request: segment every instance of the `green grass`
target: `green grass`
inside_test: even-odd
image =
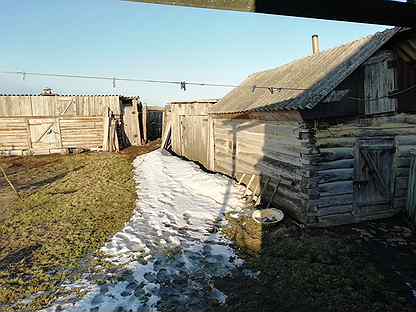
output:
[[[86,154],[73,156],[49,156],[54,159],[52,164],[39,167],[35,164],[10,176],[19,187],[19,181],[24,181],[23,189],[29,189],[28,184],[46,180],[51,183],[42,184],[41,188],[29,194],[24,194],[24,201],[20,202],[9,195],[9,202],[5,210],[6,219],[0,221],[0,309],[16,310],[12,305],[20,300],[40,293],[27,308],[32,310],[41,308],[53,301],[57,294],[63,281],[74,280],[81,273],[89,268],[92,257],[114,233],[122,229],[125,223],[130,219],[134,206],[136,195],[131,162],[122,157],[115,155]]]

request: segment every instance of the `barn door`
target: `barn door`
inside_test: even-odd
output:
[[[369,59],[365,64],[364,70],[365,74],[364,86],[365,104],[365,114],[370,115],[396,111],[396,104],[397,100],[386,96],[396,88],[395,70],[393,66],[394,56],[389,52],[385,51]]]
[[[55,118],[34,118],[28,120],[28,122],[30,133],[30,138],[33,149],[53,149],[61,147],[61,139],[59,125],[59,120]]]
[[[355,212],[360,215],[370,215],[381,211],[390,209],[392,203],[393,193],[393,161],[395,149],[394,146],[394,140],[391,138],[382,138],[378,139],[359,140],[356,145],[355,154],[355,169],[354,190]]]

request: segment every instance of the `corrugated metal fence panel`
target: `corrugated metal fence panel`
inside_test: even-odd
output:
[[[0,116],[8,117],[9,116],[58,116],[64,113],[65,116],[102,116],[105,109],[109,107],[112,112],[117,115],[120,114],[120,96],[0,96]]]
[[[414,153],[411,153],[411,159],[409,175],[408,189],[407,208],[407,212],[410,219],[413,224],[416,225],[416,153],[412,152]]]

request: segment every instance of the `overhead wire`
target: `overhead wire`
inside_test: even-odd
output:
[[[5,74],[22,75],[23,79],[30,75],[31,76],[56,77],[54,78],[71,78],[86,79],[105,80],[112,81],[114,88],[117,81],[134,82],[150,83],[165,84],[172,84],[179,85],[185,92],[186,88],[186,85],[197,86],[219,87],[232,88],[240,87],[242,85],[226,84],[216,83],[196,82],[190,81],[168,80],[141,79],[101,76],[80,75],[72,74],[67,74],[45,73],[36,72],[14,71],[0,71],[0,74]],[[255,89],[266,89],[275,91],[287,90],[300,91],[304,91],[309,90],[305,88],[301,88],[278,86],[260,86],[254,85],[252,86],[246,86]]]
[[[27,76],[34,76],[49,77],[62,78],[85,79],[106,80],[111,82],[114,89],[117,81],[162,84],[172,84],[180,86],[180,90],[186,91],[188,86],[218,87],[231,88],[244,87],[251,88],[253,94],[256,89],[267,89],[273,95],[275,90],[276,92],[285,91],[306,91],[311,88],[303,88],[284,86],[275,86],[253,85],[240,85],[216,83],[196,82],[190,81],[168,80],[143,79],[102,76],[98,76],[70,74],[47,73],[18,71],[0,71],[0,74],[22,75],[22,79],[26,80]],[[389,94],[377,97],[370,98],[348,97],[348,99],[358,101],[377,101],[382,99],[396,97],[404,94],[416,88],[416,84],[404,89],[391,92]],[[327,92],[322,92],[323,94]]]

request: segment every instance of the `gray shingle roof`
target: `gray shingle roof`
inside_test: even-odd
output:
[[[295,109],[300,110],[312,108],[316,105],[383,45],[399,32],[401,28],[393,28],[317,54],[309,56],[277,68],[256,73],[248,77],[239,87],[234,89],[210,109],[212,113],[238,113],[252,111],[270,111]],[[304,90],[283,90],[271,92],[266,89],[255,89],[254,94],[252,88],[254,86],[299,88]]]

